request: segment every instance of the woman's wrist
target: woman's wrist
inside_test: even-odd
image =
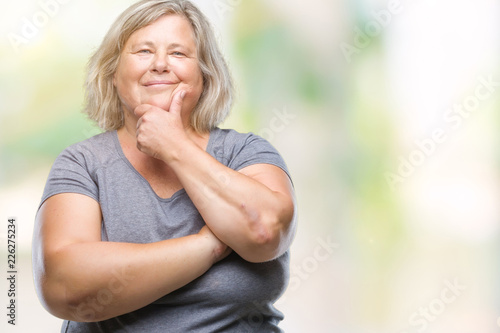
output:
[[[226,257],[232,250],[225,244],[220,241],[207,226],[204,226],[196,236],[198,237],[210,259],[211,266],[212,265]]]
[[[170,166],[179,165],[187,154],[193,154],[194,150],[199,149],[196,145],[185,133],[182,137],[177,139],[176,142],[172,142],[170,145],[166,145],[162,147],[161,155],[160,159]]]

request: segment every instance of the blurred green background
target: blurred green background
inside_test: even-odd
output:
[[[499,180],[500,144],[498,111],[500,104],[500,2],[492,0],[465,1],[289,0],[194,0],[212,21],[235,78],[238,95],[231,117],[221,127],[255,132],[270,140],[284,155],[293,177],[299,203],[300,227],[292,249],[291,285],[276,306],[286,314],[282,326],[286,332],[398,333],[431,332],[451,333],[500,332],[499,255]],[[1,332],[58,332],[61,321],[47,313],[36,298],[31,276],[31,240],[34,218],[51,164],[63,148],[100,132],[82,114],[84,66],[117,15],[135,1],[55,0],[3,2],[0,17],[0,200],[1,270],[6,273],[6,243],[7,217],[18,218],[19,295],[18,326],[7,325],[5,315],[0,323]],[[0,304],[6,304],[7,280],[0,279]]]

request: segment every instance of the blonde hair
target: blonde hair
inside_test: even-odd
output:
[[[191,126],[198,132],[210,131],[222,122],[228,115],[233,103],[233,82],[227,65],[220,51],[214,34],[210,24],[202,12],[188,0],[143,0],[131,6],[120,15],[111,27],[97,50],[89,60],[85,85],[85,107],[84,111],[92,120],[96,121],[99,127],[106,131],[120,129],[124,124],[124,117],[121,103],[113,83],[113,76],[119,63],[121,51],[129,37],[136,31],[152,23],[164,15],[173,14],[182,16],[189,21],[193,29],[198,55],[199,65],[203,78],[203,91],[197,104],[191,114]]]

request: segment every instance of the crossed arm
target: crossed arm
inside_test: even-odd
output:
[[[295,200],[289,178],[280,168],[271,165],[259,164],[246,167],[238,172],[224,166],[185,137],[180,119],[181,97],[177,94],[169,112],[148,106],[136,111],[140,119],[137,132],[138,148],[145,153],[162,160],[172,168],[207,224],[198,234],[147,244],[101,242],[101,213],[99,204],[93,199],[80,194],[66,193],[53,196],[45,201],[37,215],[33,246],[33,261],[36,289],[45,307],[54,315],[66,319],[78,321],[100,321],[138,309],[183,286],[205,273],[216,262],[223,259],[232,249],[247,261],[260,262],[271,260],[283,254],[291,243],[295,229]],[[112,292],[105,306],[92,306],[95,299],[106,290]],[[171,126],[169,138],[161,137],[153,128],[159,126]],[[118,288],[112,285],[117,278],[128,282]]]
[[[223,244],[205,226],[198,234],[149,244],[140,244],[109,242],[101,242],[101,214],[99,204],[89,197],[80,194],[64,193],[49,198],[42,206],[37,215],[33,246],[33,260],[35,283],[38,294],[47,310],[57,317],[77,321],[99,321],[132,311],[149,304],[164,295],[190,282],[208,270],[212,264],[229,254],[229,248]],[[105,305],[96,302],[102,295],[107,293]],[[116,280],[123,282],[119,285],[114,285]]]

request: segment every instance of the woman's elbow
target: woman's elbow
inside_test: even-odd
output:
[[[41,303],[46,310],[53,315],[61,319],[74,321],[85,322],[96,321],[100,320],[97,316],[96,311],[89,311],[90,307],[86,306],[89,297],[82,290],[78,292],[67,283],[66,279],[58,279],[46,273],[36,274],[34,274],[35,282],[35,288]]]
[[[51,314],[59,318],[64,319],[71,319],[67,310],[69,306],[65,291],[61,289],[61,285],[53,282],[44,274],[38,277],[35,273],[35,288],[39,299],[44,308]]]
[[[254,248],[245,259],[251,262],[263,262],[272,260],[283,254],[289,247],[293,239],[295,232],[295,206],[292,202],[289,206],[267,215],[267,217],[255,222],[255,227],[253,228],[252,239],[251,241],[254,246]]]
[[[272,232],[267,232],[263,231],[255,236],[250,245],[243,253],[239,253],[242,258],[249,262],[254,263],[260,263],[270,261],[275,259],[284,253],[288,248],[288,244],[284,243],[283,237],[277,235]]]
[[[99,311],[93,306],[91,298],[74,295],[69,295],[62,291],[54,291],[54,289],[48,288],[42,288],[44,289],[38,294],[42,304],[47,311],[56,317],[66,320],[81,322],[94,322],[107,319],[99,315]]]

